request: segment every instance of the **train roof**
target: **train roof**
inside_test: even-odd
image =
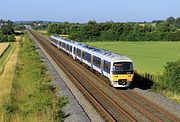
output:
[[[120,54],[114,53],[104,49],[99,48],[89,45],[82,43],[77,42],[66,38],[55,35],[56,36],[52,36],[50,37],[55,37],[56,39],[65,41],[69,43],[70,44],[75,45],[80,48],[87,51],[88,49],[88,52],[100,57],[101,58],[102,58],[106,59],[110,61],[114,61],[121,60],[128,61],[132,62],[132,60],[128,57]]]

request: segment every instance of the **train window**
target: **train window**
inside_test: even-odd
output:
[[[105,72],[110,73],[110,62],[104,60],[104,64],[103,68]]]
[[[71,53],[72,51],[72,47],[71,45],[69,50],[70,50]]]
[[[73,53],[75,54],[76,50],[75,52],[76,48],[74,47]]]
[[[66,48],[68,51],[69,49],[69,45],[67,43]]]
[[[61,48],[61,42],[60,40],[59,45]]]
[[[53,39],[52,40],[55,44],[55,39]]]
[[[62,47],[65,48],[65,43],[62,42]]]
[[[121,74],[132,73],[133,71],[133,66],[131,62],[115,62],[113,65],[113,74]]]
[[[55,40],[56,45],[58,41],[55,39]]]
[[[101,63],[101,59],[99,57],[93,56],[93,64],[96,66],[100,68]]]
[[[87,53],[86,54],[86,59],[90,64],[91,62],[91,54]]]
[[[82,51],[82,57],[85,61],[86,59],[86,52],[84,51]]]
[[[81,57],[81,50],[77,48],[77,56]]]

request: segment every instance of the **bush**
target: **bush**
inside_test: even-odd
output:
[[[168,90],[172,91],[177,94],[180,94],[180,60],[179,60],[175,62],[167,62],[166,66],[164,66],[164,71],[161,77],[160,78],[159,84],[155,84],[159,87],[161,87],[161,90]]]
[[[15,35],[9,35],[8,38],[8,42],[14,42],[16,40],[14,36]]]
[[[0,41],[3,42],[7,41],[7,35],[0,34]]]
[[[5,103],[3,106],[4,110],[8,113],[12,113],[16,110],[15,106],[11,103]]]
[[[6,35],[0,34],[0,42],[7,42],[5,41],[10,42],[14,42],[16,40],[14,36],[15,35]]]
[[[101,39],[104,40],[118,40],[119,36],[118,38],[118,33],[115,31],[111,29],[108,30],[101,33]]]
[[[63,119],[65,115],[62,111],[62,109],[67,103],[68,105],[68,101],[67,97],[60,97],[57,102],[57,107],[59,108],[54,116],[54,118],[55,122],[59,122],[60,120],[60,122],[64,120]]]

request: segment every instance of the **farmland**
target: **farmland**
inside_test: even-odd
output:
[[[14,50],[16,46],[17,45],[13,42],[10,42],[9,45],[8,49],[5,51],[3,51],[3,54],[0,59],[0,74],[1,74],[5,65],[8,60],[8,58],[10,55]],[[2,43],[1,42],[1,44],[2,44]],[[1,52],[2,52],[2,51],[1,50]]]
[[[0,43],[0,58],[8,47],[10,45],[7,43]]]
[[[174,61],[179,59],[180,57],[180,42],[163,42],[158,41],[154,42],[152,41],[150,42],[85,42],[88,44],[101,48],[114,52],[125,55],[129,57],[133,60],[135,69],[136,70],[141,73],[143,73],[147,72],[153,74],[158,74],[162,73],[163,69],[163,67],[166,63],[168,61]]]

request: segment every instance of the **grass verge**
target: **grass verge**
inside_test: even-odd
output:
[[[62,121],[64,116],[63,112],[61,110],[63,106],[67,104],[67,98],[65,97],[59,97],[55,96],[55,89],[52,84],[51,82],[52,80],[51,76],[47,73],[47,69],[46,65],[42,62],[36,49],[33,42],[28,38],[27,34],[26,34],[23,39],[21,43],[21,47],[20,49],[19,56],[16,68],[15,75],[12,85],[10,100],[5,103],[4,103],[3,107],[6,114],[4,115],[5,120],[15,122],[13,121],[24,122],[24,121],[31,122],[41,122]]]

